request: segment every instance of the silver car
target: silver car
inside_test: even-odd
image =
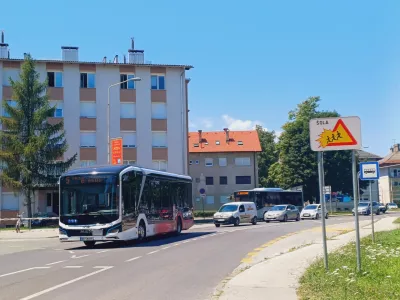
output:
[[[321,204],[309,204],[311,205],[307,205],[301,212],[301,214],[300,216],[302,220],[306,218],[313,219],[319,219],[322,215],[322,209]],[[328,219],[329,214],[327,213],[329,212],[325,211],[325,218]]]
[[[298,208],[293,205],[287,204],[283,205],[276,205],[272,207],[269,211],[264,214],[264,218],[265,222],[269,223],[271,221],[276,221],[285,222],[289,220],[293,220],[300,221],[300,213],[298,209]]]
[[[358,214],[367,215],[371,214],[371,207],[370,202],[363,201],[359,202],[359,203],[357,211],[358,211]],[[378,203],[375,201],[373,201],[372,209],[372,213],[379,215],[380,213],[379,203]],[[355,214],[354,207],[352,211],[354,217]]]

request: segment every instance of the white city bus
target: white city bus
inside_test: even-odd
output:
[[[109,166],[93,166],[71,170],[61,176],[59,180],[60,200],[59,229],[59,241],[83,241],[87,247],[93,247],[97,241],[124,241],[136,239],[141,240],[149,236],[174,232],[178,233],[193,226],[194,221],[192,209],[192,177],[127,165],[119,166]]]

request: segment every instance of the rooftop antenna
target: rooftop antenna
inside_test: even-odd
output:
[[[393,139],[393,145],[397,144],[396,143],[396,139]]]
[[[1,43],[4,44],[4,31],[2,31],[1,34]]]
[[[134,37],[131,37],[131,49],[134,50]]]

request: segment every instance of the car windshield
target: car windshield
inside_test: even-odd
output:
[[[305,210],[313,210],[317,209],[318,206],[316,205],[307,205],[305,208]]]
[[[282,211],[286,209],[286,206],[275,206],[271,208],[271,211]]]
[[[233,212],[237,210],[238,206],[236,205],[226,205],[222,206],[219,210],[219,212]]]
[[[369,203],[359,203],[359,207],[365,207],[369,205]]]

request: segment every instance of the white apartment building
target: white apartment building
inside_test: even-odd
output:
[[[135,50],[132,40],[132,47],[120,62],[116,55],[111,63],[106,57],[100,62],[79,61],[79,47],[62,47],[62,60],[37,60],[36,70],[40,75],[40,80],[49,79],[48,93],[50,102],[58,107],[50,122],[64,121],[64,127],[69,148],[63,158],[71,157],[78,152],[78,159],[73,167],[107,164],[108,159],[107,120],[108,90],[111,85],[133,77],[140,77],[141,81],[132,81],[110,88],[110,138],[123,137],[123,149],[124,162],[180,174],[188,174],[188,98],[187,88],[189,81],[186,77],[186,71],[193,67],[185,65],[167,65],[145,63],[143,50]],[[3,100],[13,104],[12,91],[8,78],[18,80],[23,59],[10,58],[8,46],[4,41],[3,34],[0,45],[0,94]],[[58,191],[39,191],[32,211],[49,212],[58,212]],[[3,186],[0,196],[0,218],[4,218],[4,212],[23,211],[22,199]]]

